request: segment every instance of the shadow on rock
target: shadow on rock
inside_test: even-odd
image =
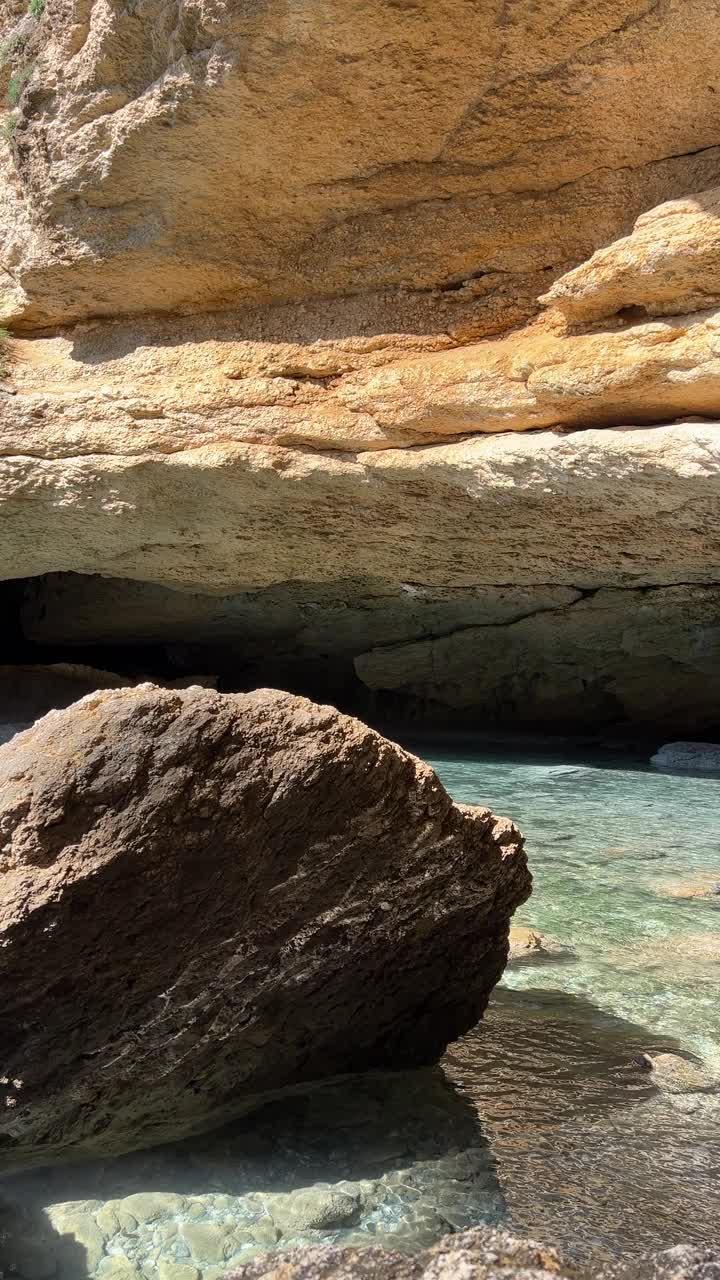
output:
[[[86,1247],[86,1269],[71,1280],[107,1273],[103,1257],[126,1260],[125,1267],[141,1269],[162,1241],[162,1260],[203,1270],[213,1264],[241,1265],[260,1249],[312,1243],[364,1244],[388,1240],[401,1249],[428,1245],[447,1233],[480,1223],[498,1224],[506,1217],[493,1158],[471,1102],[455,1089],[439,1068],[347,1078],[270,1103],[260,1111],[214,1133],[122,1157],[33,1170],[7,1178],[7,1186],[22,1204],[46,1208],[53,1222]],[[9,1274],[32,1280],[41,1273],[19,1269]]]
[[[716,1183],[720,1148],[714,1092],[678,1042],[601,1009],[586,997],[540,988],[517,990],[503,988],[496,992],[484,1021],[449,1049],[442,1064],[448,1075],[473,1103],[497,1161],[510,1223],[534,1238],[551,1240],[575,1257],[593,1252],[610,1255],[673,1247],[680,1241],[703,1248],[717,1241],[720,1225]],[[704,1213],[678,1218],[678,1205],[688,1202],[704,1205]],[[694,1093],[671,1093],[671,1087],[686,1090],[691,1083]]]
[[[70,1233],[58,1233],[41,1207],[26,1203],[22,1197],[15,1198],[2,1192],[0,1198],[0,1280],[44,1280],[51,1277],[55,1280],[89,1280],[88,1255],[85,1246]]]

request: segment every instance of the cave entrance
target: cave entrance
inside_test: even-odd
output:
[[[471,731],[475,734],[544,734],[670,741],[678,738],[716,740],[720,735],[720,585],[710,584],[579,589],[555,584],[448,587],[359,579],[328,583],[286,582],[221,595],[138,581],[66,572],[0,584],[5,624],[0,641],[4,693],[0,688],[0,722],[31,717],[117,679],[172,684],[207,683],[226,693],[272,686],[328,703],[379,726]]]
[[[130,683],[146,680],[180,686],[199,681],[225,692],[241,692],[264,686],[281,688],[318,701],[328,701],[351,713],[371,715],[371,692],[356,678],[351,653],[335,653],[298,641],[304,625],[289,601],[267,599],[268,593],[239,593],[231,597],[204,596],[198,593],[172,591],[146,583],[66,573],[0,582],[0,607],[5,624],[0,639],[0,722],[27,721],[58,705],[67,705],[93,688],[112,685],[114,675]]]

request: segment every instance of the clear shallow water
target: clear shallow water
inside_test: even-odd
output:
[[[681,1241],[716,1245],[720,1237],[720,1111],[716,1095],[676,1095],[656,1089],[653,1079],[636,1070],[637,1055],[662,1051],[698,1055],[714,1074],[720,1074],[720,900],[666,897],[667,888],[694,881],[720,882],[720,779],[658,773],[640,765],[494,756],[473,758],[442,751],[427,754],[453,798],[510,814],[524,831],[534,879],[533,895],[514,920],[562,943],[567,953],[548,961],[532,960],[509,966],[485,1022],[447,1053],[445,1072],[473,1102],[493,1154],[510,1225],[579,1253],[592,1249],[612,1253],[670,1246]]]
[[[352,1080],[277,1103],[216,1135],[124,1158],[15,1176],[0,1182],[0,1265],[22,1280],[201,1280],[219,1280],[225,1269],[262,1251],[309,1242],[391,1243],[405,1249],[425,1245],[446,1232],[479,1222],[502,1223],[577,1253],[637,1251],[685,1242],[717,1243],[720,1234],[720,1107],[714,1094],[680,1097],[663,1092],[637,1063],[640,1052],[694,1052],[716,1067],[720,1040],[720,902],[663,898],[660,888],[701,875],[720,877],[720,780],[656,774],[631,765],[610,767],[545,757],[474,757],[442,748],[428,755],[454,798],[511,814],[526,834],[536,891],[518,919],[571,948],[571,957],[510,967],[483,1023],[451,1049],[438,1070]]]
[[[533,896],[516,915],[515,924],[530,925],[571,948],[575,956],[543,965],[540,977],[536,963],[509,968],[503,984],[515,989],[541,987],[587,997],[603,1009],[659,1033],[676,1036],[687,1049],[699,1053],[720,1072],[720,898],[685,900],[663,896],[666,888],[697,880],[720,881],[720,778],[672,775],[629,763],[600,765],[546,758],[463,757],[444,751],[427,756],[448,790],[458,802],[486,804],[496,812],[510,814],[524,832],[534,880]]]

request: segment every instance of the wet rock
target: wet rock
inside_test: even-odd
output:
[[[161,1259],[158,1264],[158,1280],[199,1280],[200,1273],[196,1267],[192,1265],[184,1263],[179,1263],[165,1259]]]
[[[96,1216],[96,1223],[105,1237],[114,1235],[121,1230],[121,1225],[113,1203],[108,1201],[99,1211]]]
[[[280,1239],[281,1232],[270,1216],[262,1218],[250,1228],[249,1235],[250,1239],[259,1245],[270,1248]]]
[[[510,914],[531,890],[521,837],[511,822],[482,809],[454,805],[430,768],[350,717],[275,690],[225,696],[199,688],[169,691],[147,685],[92,694],[65,711],[53,712],[0,751],[0,826],[4,867],[0,928],[0,981],[6,993],[0,1028],[4,1054],[0,1137],[5,1163],[39,1161],[73,1152],[126,1150],[211,1128],[291,1085],[357,1070],[419,1066],[437,1060],[447,1043],[476,1023],[505,965]],[[157,1202],[128,1197],[125,1212],[152,1216]]]
[[[267,1211],[284,1236],[300,1235],[309,1230],[327,1230],[351,1224],[358,1214],[361,1203],[359,1195],[350,1195],[332,1188],[313,1187],[286,1195],[265,1196],[264,1200]]]
[[[180,1196],[173,1193],[150,1192],[131,1194],[119,1202],[118,1209],[139,1223],[153,1222],[159,1219],[181,1213],[185,1205],[184,1199]]]
[[[606,957],[613,963],[636,970],[649,969],[665,970],[670,964],[676,976],[690,980],[706,980],[711,972],[707,965],[720,963],[720,932],[690,933],[683,931],[663,937],[647,937],[632,946],[609,949]]]
[[[720,902],[720,873],[700,874],[688,880],[660,886],[657,891],[659,895],[664,897],[683,900],[703,899],[710,900],[715,899]]]
[[[189,1248],[194,1260],[201,1262],[217,1263],[223,1261],[230,1232],[226,1225],[213,1222],[190,1222],[182,1224],[180,1231]]]
[[[125,1256],[116,1255],[104,1257],[101,1261],[97,1273],[97,1280],[139,1280],[140,1272],[137,1266]],[[195,1280],[195,1277],[189,1277],[189,1280]]]
[[[677,771],[700,772],[720,772],[720,744],[703,742],[675,742],[662,745],[649,761],[655,768]]]
[[[701,1063],[670,1053],[661,1053],[653,1056],[646,1054],[642,1055],[642,1065],[652,1073],[653,1082],[666,1092],[674,1094],[683,1094],[699,1092],[712,1092],[718,1090],[720,1083]]]
[[[475,1229],[448,1236],[425,1252],[407,1254],[385,1249],[318,1247],[292,1250],[259,1258],[228,1274],[227,1280],[461,1280],[574,1280],[720,1280],[720,1250],[700,1249],[681,1246],[665,1252],[649,1254],[618,1263],[591,1259],[585,1264],[564,1261],[555,1249],[534,1242],[517,1239],[506,1232],[487,1228]]]
[[[564,946],[553,938],[542,934],[532,928],[512,925],[510,929],[509,936],[510,947],[508,963],[515,964],[535,960],[559,959],[572,954],[571,949]]]

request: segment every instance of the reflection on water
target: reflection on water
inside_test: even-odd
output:
[[[676,1043],[604,1013],[583,999],[541,990],[498,992],[484,1023],[452,1048],[438,1070],[348,1080],[275,1103],[219,1133],[116,1159],[35,1171],[5,1179],[3,1198],[27,1218],[12,1218],[4,1256],[25,1280],[59,1272],[63,1280],[133,1280],[139,1272],[150,1280],[165,1280],[170,1264],[194,1267],[204,1280],[218,1280],[224,1270],[263,1251],[310,1243],[388,1243],[401,1248],[423,1247],[450,1231],[481,1223],[500,1223],[578,1254],[668,1247],[680,1241],[710,1245],[720,1236],[720,1113],[717,1094],[707,1096],[696,1113],[680,1113],[638,1062],[641,1052],[679,1051]],[[28,1234],[27,1215],[52,1205],[43,1233]],[[37,1268],[38,1248],[51,1260],[45,1270]],[[22,1269],[30,1242],[33,1268]],[[77,1245],[83,1249],[83,1271],[77,1270]]]
[[[720,781],[657,774],[635,767],[540,759],[478,758],[442,750],[432,760],[454,798],[512,814],[526,833],[536,890],[517,921],[554,938],[564,950],[550,963],[528,962],[509,968],[483,1024],[451,1049],[439,1070],[347,1080],[277,1102],[217,1134],[126,1157],[9,1176],[0,1183],[0,1271],[28,1280],[219,1280],[225,1270],[262,1251],[309,1242],[389,1243],[412,1249],[470,1224],[499,1222],[575,1253],[637,1251],[688,1242],[714,1244],[720,1235],[720,1093],[690,1101],[662,1091],[638,1062],[641,1053],[694,1051],[715,1067],[720,1066],[720,899],[665,896],[681,882],[720,880]]]
[[[677,1110],[675,1099],[662,1093],[637,1061],[642,1052],[679,1051],[677,1043],[600,1011],[588,1001],[545,990],[512,991],[499,989],[484,1022],[447,1053],[445,1071],[475,1107],[497,1163],[497,1176],[506,1202],[509,1224],[518,1232],[561,1245],[569,1253],[637,1251],[670,1247],[680,1242],[716,1245],[720,1234],[720,1094],[701,1098],[696,1113]]]
[[[59,1259],[63,1278],[77,1280],[77,1243],[85,1246],[85,1275],[106,1278],[113,1258],[118,1280],[130,1280],[139,1267],[151,1280],[172,1265],[196,1266],[206,1280],[216,1280],[219,1267],[237,1265],[264,1249],[292,1247],[300,1243],[391,1242],[398,1248],[427,1245],[448,1232],[481,1222],[502,1222],[505,1212],[494,1169],[494,1159],[484,1139],[473,1104],[437,1069],[386,1076],[368,1076],[340,1082],[268,1105],[261,1112],[219,1132],[143,1153],[16,1175],[3,1183],[5,1199],[26,1214],[51,1205],[42,1238],[48,1269]],[[5,1246],[6,1259],[24,1278],[23,1261],[28,1247],[27,1224],[19,1219]],[[64,1241],[72,1243],[73,1259],[64,1259]]]

